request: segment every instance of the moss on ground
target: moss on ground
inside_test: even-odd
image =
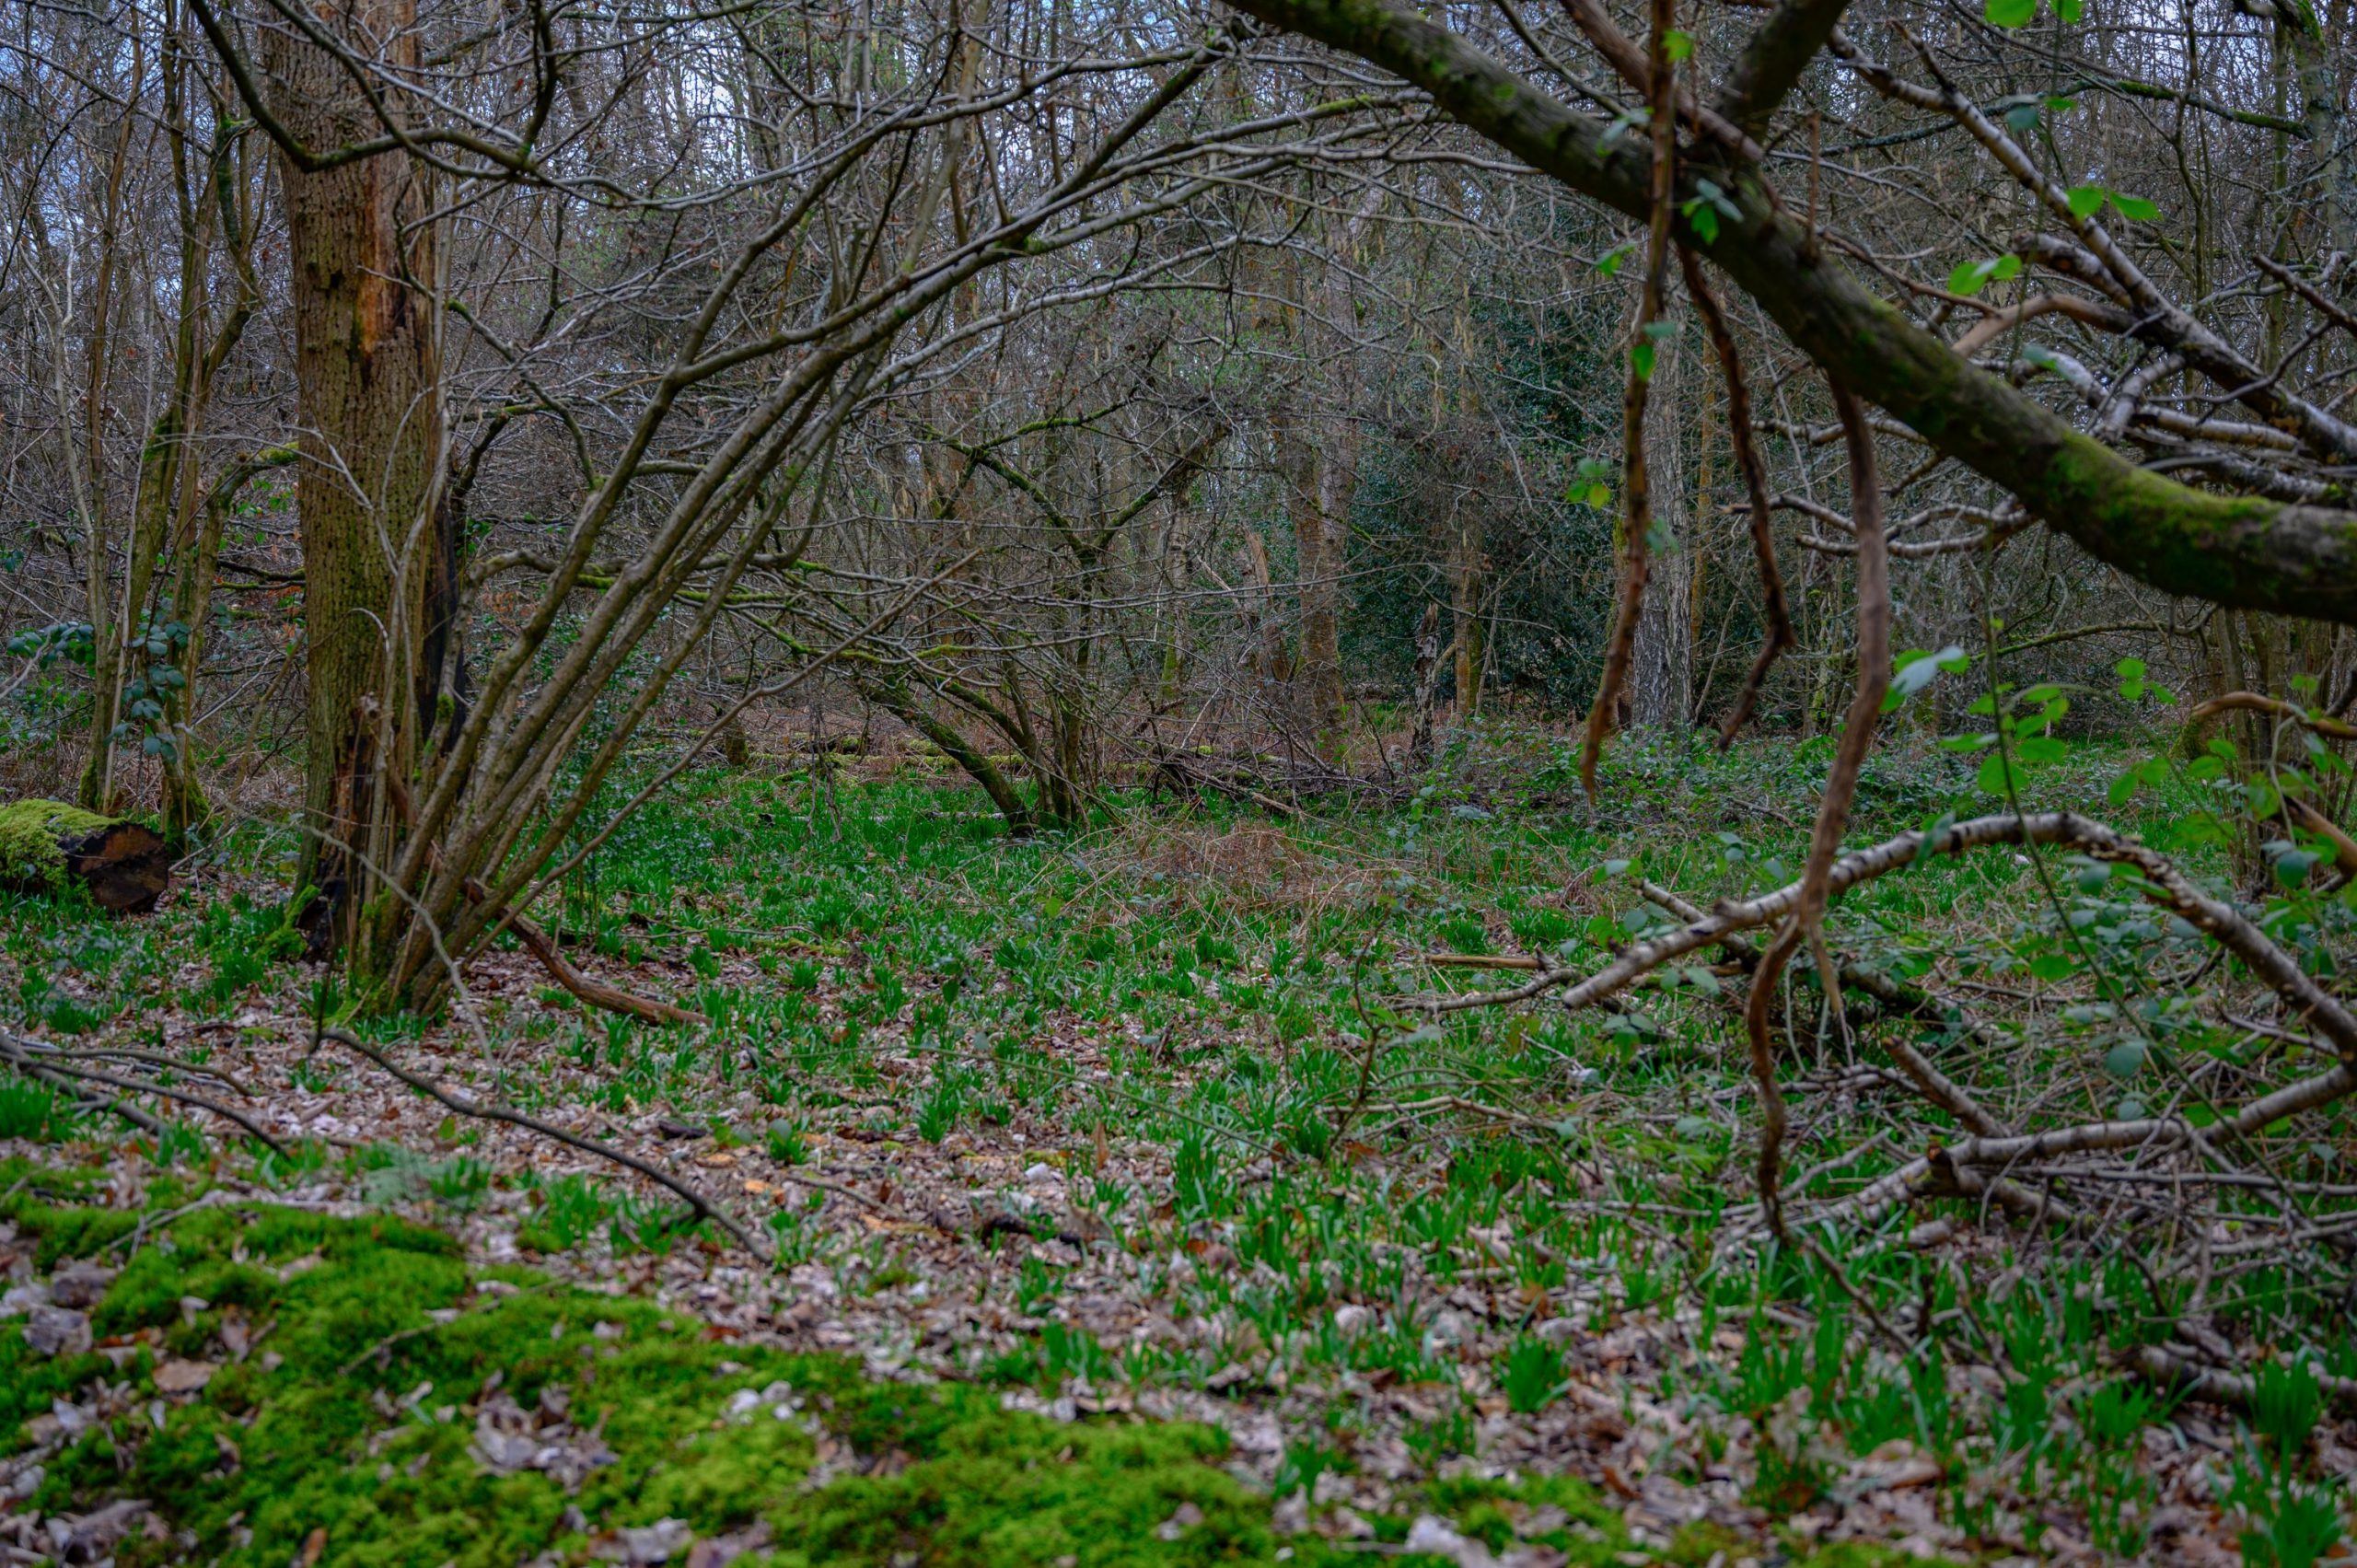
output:
[[[123,1568],[190,1561],[284,1565],[318,1538],[325,1564],[511,1565],[552,1551],[560,1562],[595,1561],[602,1533],[676,1518],[702,1537],[769,1523],[771,1546],[748,1562],[1169,1565],[1360,1559],[1318,1537],[1277,1534],[1269,1496],[1228,1471],[1225,1434],[1204,1425],[1139,1421],[1063,1423],[1009,1410],[982,1387],[877,1381],[848,1358],[789,1354],[710,1338],[701,1324],[643,1301],[585,1292],[520,1269],[472,1267],[447,1236],[389,1215],[345,1220],[243,1201],[150,1217],[74,1202],[71,1180],[17,1179],[0,1213],[37,1244],[41,1265],[135,1250],[91,1314],[100,1353],[48,1361],[0,1330],[0,1450],[22,1446],[29,1420],[98,1381],[120,1387],[106,1418],[50,1459],[34,1506],[78,1514],[117,1496],[147,1499],[169,1534],[117,1546]],[[1438,1482],[1377,1527],[1397,1541],[1408,1513],[1430,1508],[1502,1547],[1517,1519],[1551,1504],[1566,1520],[1550,1537],[1577,1564],[1626,1561],[1631,1547],[1619,1516],[1576,1480]],[[480,1413],[534,1411],[552,1388],[562,1392],[566,1418],[531,1438],[606,1459],[575,1477],[493,1467],[477,1446]],[[177,1360],[220,1363],[201,1393],[158,1399],[157,1370]]]
[[[62,887],[67,864],[58,842],[60,835],[85,836],[106,827],[114,819],[52,800],[29,798],[0,807],[0,881]]]

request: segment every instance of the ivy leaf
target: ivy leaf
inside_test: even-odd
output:
[[[2090,184],[2071,188],[2067,194],[2069,210],[2073,217],[2083,220],[2093,216],[2102,206],[2107,195],[2105,188],[2099,185]]]

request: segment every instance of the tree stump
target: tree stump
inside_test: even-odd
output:
[[[0,883],[21,889],[58,889],[79,881],[100,906],[111,912],[141,913],[152,910],[169,881],[171,858],[162,835],[134,821],[100,816],[55,801],[32,798],[0,807]]]

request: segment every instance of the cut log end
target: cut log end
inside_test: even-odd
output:
[[[23,800],[0,808],[0,883],[26,889],[57,889],[78,881],[102,908],[118,912],[144,913],[154,908],[169,881],[171,857],[162,835],[136,822],[102,817],[56,801]]]

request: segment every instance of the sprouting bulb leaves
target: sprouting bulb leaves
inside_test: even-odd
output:
[[[1951,273],[1948,280],[1949,292],[1968,298],[1977,296],[1991,282],[2008,281],[2019,274],[2023,263],[2017,254],[2009,252],[1981,261],[1960,263]]]

